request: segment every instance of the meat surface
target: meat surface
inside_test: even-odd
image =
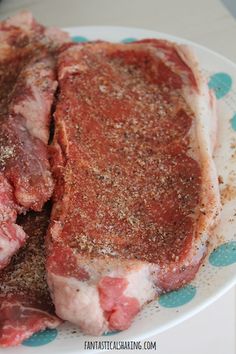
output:
[[[49,220],[50,209],[47,206],[42,212],[38,213],[34,212],[30,212],[25,216],[21,216],[19,224],[29,236],[25,245],[13,258],[11,262],[0,274],[0,346],[6,347],[19,344],[34,333],[48,327],[53,329],[62,322],[54,315],[54,309],[47,286],[45,270],[44,237],[45,236]]]
[[[178,288],[193,279],[207,250],[207,243],[218,220],[220,206],[217,176],[212,156],[215,139],[213,128],[217,125],[214,99],[198,69],[196,60],[188,47],[160,40],[146,40],[128,44],[114,44],[103,42],[73,46],[59,55],[58,70],[60,92],[55,114],[55,133],[52,148],[52,168],[56,183],[53,208],[47,242],[47,278],[57,315],[79,326],[86,334],[99,335],[108,330],[123,330],[129,327],[134,317],[145,303],[155,298],[158,294]]]
[[[50,115],[55,92],[57,85],[55,69],[55,54],[62,44],[67,40],[67,36],[60,31],[62,37],[60,41],[55,29],[47,29],[36,22],[30,13],[23,12],[0,23],[0,269],[7,265],[11,257],[25,241],[26,235],[20,226],[16,224],[16,215],[30,209],[37,211],[41,210],[44,203],[51,197],[53,189],[53,182],[49,166],[47,146],[49,137]]]

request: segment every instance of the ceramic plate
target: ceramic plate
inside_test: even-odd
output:
[[[220,55],[189,41],[161,33],[146,30],[118,27],[76,27],[67,29],[74,41],[81,42],[100,39],[115,42],[129,42],[145,38],[162,38],[190,45],[194,50],[199,60],[202,69],[208,79],[208,85],[216,92],[219,114],[219,142],[215,156],[218,173],[222,178],[221,190],[223,205],[222,220],[216,231],[219,241],[217,247],[212,244],[209,254],[194,281],[190,284],[181,289],[162,296],[145,307],[136,318],[130,329],[119,333],[112,333],[98,338],[85,336],[76,328],[66,323],[54,330],[48,330],[34,335],[17,348],[1,349],[0,353],[15,354],[49,354],[54,353],[61,354],[84,353],[84,341],[99,340],[141,340],[157,334],[179,323],[200,311],[218,298],[236,283],[236,65]]]

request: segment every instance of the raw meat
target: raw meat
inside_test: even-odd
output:
[[[25,245],[13,259],[9,265],[0,274],[0,345],[5,347],[19,344],[34,333],[48,327],[53,329],[62,322],[54,315],[54,308],[47,287],[45,271],[44,238],[47,228],[49,220],[49,209],[47,206],[42,212],[38,213],[34,212],[30,212],[25,216],[21,217],[20,224],[29,237]]]
[[[103,42],[73,46],[60,54],[58,68],[60,92],[55,114],[55,132],[52,149],[52,168],[56,183],[53,208],[47,243],[47,279],[58,316],[77,325],[86,333],[97,335],[109,330],[123,330],[129,327],[134,317],[145,303],[155,298],[158,294],[178,288],[193,279],[207,250],[208,241],[219,218],[220,204],[217,176],[212,156],[215,137],[216,116],[214,98],[199,71],[195,58],[187,47],[160,40],[147,40],[129,44],[113,44]]]
[[[68,39],[64,32],[58,31],[62,38],[59,42],[57,30],[46,29],[35,21],[30,13],[24,12],[0,23],[0,269],[9,263],[11,257],[25,241],[26,235],[16,223],[17,214],[24,212],[29,209],[40,211],[43,205],[51,196],[53,189],[53,182],[50,170],[47,147],[49,136],[50,114],[55,92],[57,85],[55,69],[55,54],[62,44]]]

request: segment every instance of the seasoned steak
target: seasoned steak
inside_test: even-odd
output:
[[[0,274],[0,346],[11,346],[19,344],[34,333],[48,327],[53,329],[62,322],[54,315],[54,308],[47,287],[45,269],[44,238],[48,225],[50,212],[50,208],[46,206],[41,213],[30,212],[25,216],[20,216],[19,224],[29,236],[23,248],[13,258],[11,262]]]
[[[133,318],[143,305],[162,292],[176,289],[193,279],[206,252],[208,240],[217,221],[220,207],[218,187],[215,166],[212,157],[216,116],[214,98],[200,74],[193,56],[187,47],[160,40],[147,40],[129,44],[113,44],[103,42],[73,46],[59,55],[58,71],[60,92],[55,114],[55,134],[52,147],[52,168],[56,183],[53,208],[47,242],[47,272],[48,282],[58,316],[78,325],[86,333],[98,335],[108,330],[122,330],[128,328]]]
[[[12,256],[25,241],[26,235],[16,222],[17,214],[30,209],[37,211],[41,210],[43,205],[51,196],[53,189],[53,182],[49,166],[47,146],[49,136],[50,114],[55,92],[57,85],[55,69],[55,54],[67,37],[60,31],[61,37],[59,41],[56,30],[47,29],[37,23],[29,12],[24,12],[0,23],[0,268],[6,266]]]

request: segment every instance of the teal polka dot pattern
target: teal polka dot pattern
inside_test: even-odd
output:
[[[120,332],[121,331],[110,331],[112,332],[107,332],[102,335],[104,336],[109,336],[114,335]]]
[[[211,76],[211,77],[208,83],[209,88],[214,90],[215,94],[217,99],[220,99],[224,97],[230,90],[232,86],[232,79],[230,75],[226,73],[224,73],[220,72],[222,73],[217,73]]]
[[[58,333],[56,329],[46,329],[45,331],[39,332],[34,334],[29,338],[22,343],[24,346],[35,347],[45,345],[51,342],[56,338]]]
[[[159,297],[159,304],[164,307],[169,308],[177,307],[182,306],[186,304],[192,300],[196,294],[196,287],[192,285],[188,285],[178,290],[174,291],[164,294]]]
[[[73,36],[72,39],[74,42],[83,43],[83,42],[87,42],[88,40],[86,37],[82,36]]]
[[[234,263],[236,263],[236,241],[230,241],[219,246],[212,252],[209,258],[209,261],[211,265],[218,267],[222,267],[230,265]]]
[[[236,112],[231,119],[231,125],[233,130],[236,131]]]
[[[137,41],[137,39],[135,38],[129,37],[131,38],[126,38],[121,41],[123,43],[131,43]]]

